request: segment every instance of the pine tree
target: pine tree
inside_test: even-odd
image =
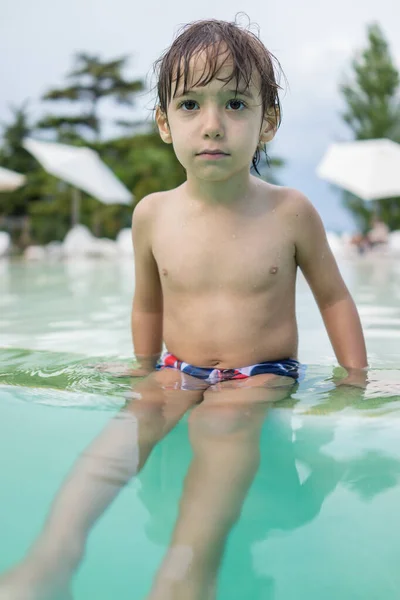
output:
[[[368,27],[368,44],[365,49],[357,53],[352,62],[353,74],[351,78],[340,85],[340,90],[344,97],[347,107],[342,116],[344,120],[353,132],[355,140],[361,140],[387,138],[400,143],[400,78],[399,73],[393,61],[388,44],[381,29],[378,24],[373,24]],[[365,231],[369,228],[373,214],[378,210],[382,219],[393,229],[400,229],[400,198],[387,199],[381,200],[377,203],[367,203],[345,191],[344,196],[345,206],[352,212],[362,230]]]
[[[78,116],[66,116],[48,115],[41,119],[37,125],[40,128],[58,131],[58,141],[69,142],[75,142],[86,139],[88,131],[92,133],[92,141],[99,141],[101,136],[101,125],[98,113],[99,105],[104,98],[113,98],[118,104],[132,106],[134,102],[134,96],[145,88],[142,80],[131,80],[124,77],[123,72],[128,62],[128,57],[123,57],[112,60],[103,60],[99,57],[82,52],[75,55],[75,68],[66,76],[72,83],[63,88],[50,90],[44,95],[43,100],[61,102],[67,101],[84,107]]]

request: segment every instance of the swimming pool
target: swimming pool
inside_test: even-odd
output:
[[[400,522],[397,513],[400,497],[400,265],[383,258],[361,259],[342,263],[342,271],[358,305],[365,330],[371,367],[370,382],[366,392],[336,388],[333,381],[334,357],[313,300],[302,278],[298,281],[298,312],[300,336],[300,359],[308,365],[305,379],[289,398],[228,428],[221,412],[212,413],[198,427],[188,414],[154,449],[143,471],[123,487],[123,479],[96,478],[101,490],[108,484],[122,490],[92,530],[83,561],[72,584],[74,599],[147,598],[166,553],[176,523],[184,522],[189,538],[191,530],[210,535],[209,557],[221,554],[216,585],[218,599],[290,600],[317,599],[397,599],[400,579],[397,561],[400,545]],[[112,359],[128,361],[131,351],[129,316],[134,273],[131,262],[27,263],[1,261],[0,266],[1,283],[0,350],[0,460],[1,466],[0,573],[20,561],[42,528],[52,502],[79,455],[112,424],[132,392],[132,382],[94,371],[95,362]],[[116,456],[134,456],[136,425],[133,417],[100,461],[115,466]],[[176,561],[170,560],[173,577],[180,578],[188,561],[188,548],[180,548]],[[218,551],[218,524],[228,534]],[[170,595],[165,590],[164,600],[186,596]]]

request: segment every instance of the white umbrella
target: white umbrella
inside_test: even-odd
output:
[[[69,183],[73,186],[82,190],[106,204],[130,204],[132,200],[132,195],[124,185],[119,181],[111,170],[101,160],[96,152],[86,147],[76,147],[58,143],[46,142],[25,138],[22,145],[37,159],[48,172]],[[73,211],[75,215],[75,221],[77,221],[78,203],[78,197],[75,193]]]
[[[349,191],[364,200],[377,200],[385,198],[400,196],[400,145],[388,139],[376,139],[332,144],[328,149],[317,169],[318,176]]]
[[[11,170],[0,167],[0,192],[9,191],[13,191],[20,187],[24,184],[26,179],[25,176]]]

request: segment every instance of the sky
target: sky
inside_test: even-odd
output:
[[[300,190],[307,195],[319,211],[327,230],[355,230],[350,214],[342,207],[340,191],[320,180],[314,172],[330,142],[351,139],[351,132],[346,129],[339,115],[344,107],[338,88],[340,82],[351,73],[350,64],[355,52],[365,47],[367,25],[373,22],[380,24],[389,43],[396,65],[400,70],[400,4],[389,0],[336,0],[331,2],[327,0],[245,0],[205,0],[189,3],[178,0],[140,2],[136,0],[34,0],[0,0],[0,123],[11,119],[10,106],[21,106],[26,100],[32,117],[39,117],[51,108],[39,99],[49,89],[64,84],[64,75],[72,68],[72,57],[75,52],[83,51],[110,59],[123,55],[132,56],[128,75],[146,79],[150,86],[152,64],[171,43],[180,26],[190,21],[207,18],[234,20],[236,14],[245,11],[251,22],[258,25],[262,41],[280,62],[289,84],[282,95],[283,120],[269,153],[284,158],[287,166],[279,172],[280,183]],[[123,117],[134,118],[150,114],[151,98],[148,94],[139,99],[134,114],[124,111]],[[115,116],[110,107],[103,106],[104,118]]]

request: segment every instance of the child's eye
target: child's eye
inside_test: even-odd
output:
[[[195,110],[198,106],[198,103],[192,100],[185,100],[179,104],[178,108],[181,108],[186,111],[191,111]]]
[[[239,99],[235,98],[228,101],[227,105],[231,110],[236,111],[240,111],[247,107],[247,106],[244,101],[243,101]]]

